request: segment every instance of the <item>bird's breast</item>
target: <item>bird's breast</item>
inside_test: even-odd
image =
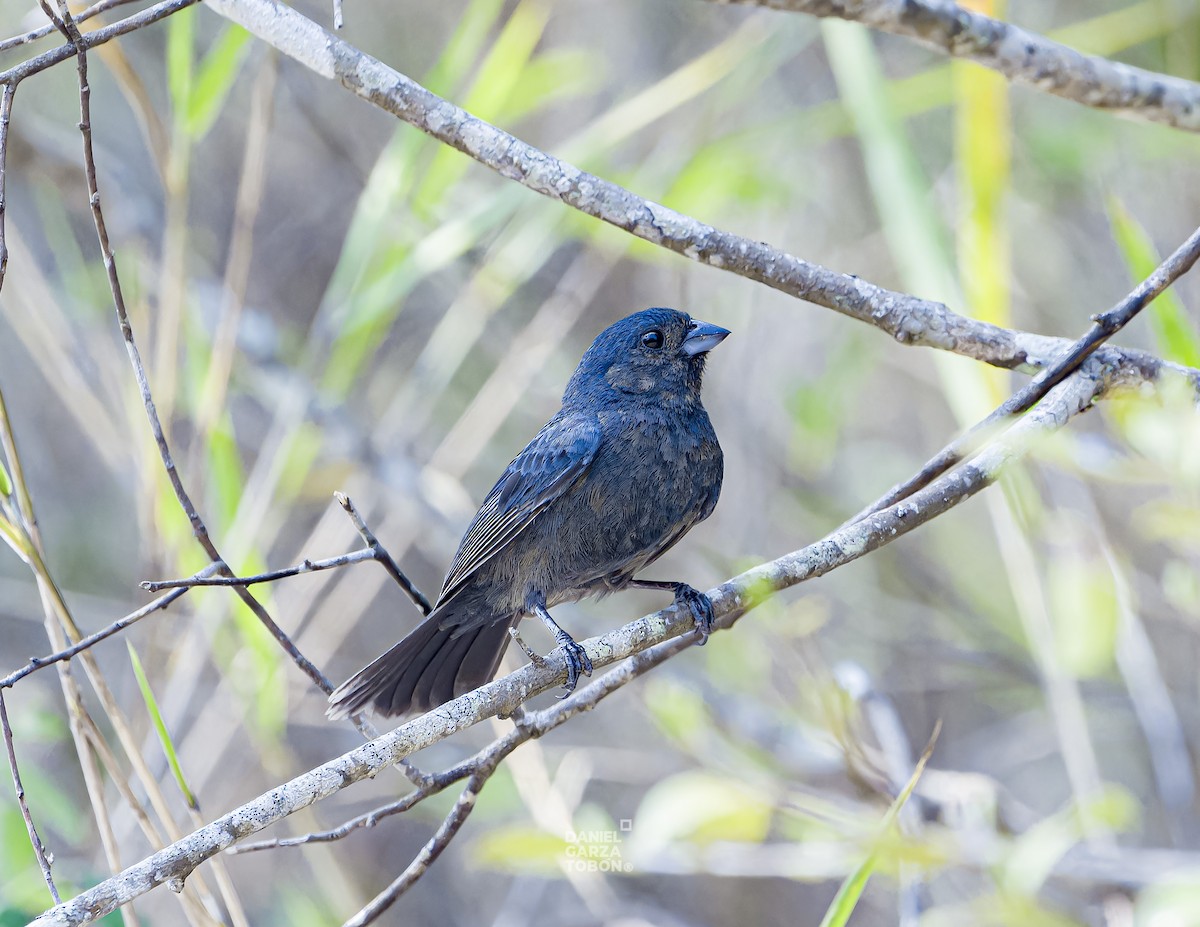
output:
[[[616,413],[601,419],[604,439],[584,477],[543,513],[536,528],[550,552],[544,583],[567,598],[610,588],[612,576],[630,576],[664,552],[710,513],[719,493],[723,472],[722,453],[703,409],[683,422],[654,409],[642,414]]]

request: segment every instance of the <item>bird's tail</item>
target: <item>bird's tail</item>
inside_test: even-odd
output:
[[[425,712],[492,680],[509,640],[508,630],[517,619],[485,624],[454,636],[455,628],[443,628],[436,615],[425,620],[397,644],[346,681],[330,695],[327,715],[334,719],[346,717],[372,706],[381,715],[390,716]]]

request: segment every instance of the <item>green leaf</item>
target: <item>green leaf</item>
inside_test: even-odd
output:
[[[187,102],[185,121],[185,129],[192,138],[198,140],[208,132],[219,113],[235,81],[246,52],[250,35],[244,28],[231,23],[222,32],[202,60]]]
[[[821,921],[821,927],[844,927],[854,910],[870,877],[881,863],[881,848],[878,844],[856,869],[844,880]],[[914,790],[932,753],[942,725],[939,721],[907,784],[886,812],[880,826],[880,837],[885,838]]]
[[[1065,554],[1051,559],[1048,565],[1048,595],[1059,655],[1064,668],[1077,678],[1097,677],[1108,671],[1113,665],[1119,621],[1116,587],[1111,571],[1103,560],[1086,558],[1078,555]]]
[[[198,810],[198,804],[187,783],[179,761],[177,753],[139,658],[132,644],[127,640],[127,646],[134,674],[175,780],[190,809]]]
[[[1134,923],[1141,925],[1189,925],[1200,924],[1200,869],[1193,868],[1189,870],[1178,868],[1163,876],[1161,881],[1147,886],[1137,894],[1134,910]]]
[[[491,122],[497,119],[503,107],[510,101],[548,22],[550,7],[544,0],[523,0],[513,11],[481,65],[471,88],[461,104],[464,109],[479,118]],[[467,169],[471,159],[454,150],[441,145],[424,174],[414,199],[414,207],[420,214],[427,215],[437,207],[451,188]]]
[[[676,741],[685,744],[693,743],[709,729],[711,722],[705,701],[688,688],[672,678],[655,676],[646,680],[644,703],[653,720],[664,734]]]
[[[1000,883],[1008,892],[1031,898],[1039,892],[1057,863],[1087,832],[1089,823],[1113,830],[1125,830],[1132,826],[1138,815],[1138,801],[1127,791],[1115,785],[1106,785],[1094,799],[1068,807],[1040,821],[1027,830],[1016,840],[999,876]]]
[[[1144,311],[1155,340],[1158,352],[1170,360],[1193,367],[1200,366],[1200,338],[1179,297],[1173,289],[1169,289],[1157,297]],[[1161,259],[1144,227],[1128,212],[1116,197],[1109,197],[1108,209],[1114,237],[1124,257],[1133,281],[1142,281],[1154,271]]]
[[[956,307],[962,303],[945,225],[930,194],[932,186],[906,136],[905,127],[896,112],[888,106],[887,82],[869,32],[859,24],[827,19],[821,25],[826,49],[842,100],[853,121],[884,235],[906,290]],[[970,424],[985,415],[994,405],[987,383],[976,363],[938,351],[934,359],[947,401],[961,423]]]
[[[639,853],[648,853],[676,841],[687,841],[702,844],[718,841],[761,842],[767,836],[774,807],[762,794],[737,781],[703,771],[689,771],[671,777],[652,786],[643,798],[636,815],[633,833]]]
[[[0,462],[0,496],[8,497],[12,495],[13,487],[7,470],[2,462]]]
[[[226,526],[232,524],[241,501],[245,478],[239,447],[233,428],[231,416],[226,413],[218,421],[212,430],[208,449],[209,471],[212,487],[217,499],[217,510],[222,524]]]
[[[605,58],[589,50],[570,48],[550,50],[537,56],[521,71],[510,97],[497,114],[497,121],[508,124],[553,103],[591,92],[604,80]]]
[[[471,845],[471,855],[475,864],[504,871],[548,875],[557,874],[569,846],[565,839],[529,825],[513,825],[494,829],[483,835]]]

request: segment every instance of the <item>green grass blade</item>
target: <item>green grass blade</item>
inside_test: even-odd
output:
[[[182,120],[188,110],[193,86],[194,56],[194,32],[195,8],[183,10],[170,18],[167,24],[166,61],[167,83],[173,110],[177,118]]]
[[[193,140],[198,140],[208,133],[221,111],[236,79],[248,48],[249,33],[239,26],[229,24],[216,40],[201,62],[187,104],[185,122],[186,131]]]
[[[134,674],[175,780],[189,808],[199,811],[198,804],[186,781],[173,743],[139,658],[132,644],[126,641]]]
[[[1145,311],[1156,343],[1156,350],[1170,360],[1193,367],[1200,366],[1200,336],[1175,290],[1168,289],[1153,301]],[[1117,198],[1109,198],[1108,211],[1114,237],[1125,259],[1132,281],[1139,281],[1148,276],[1160,263],[1161,257],[1145,229],[1125,208]]]
[[[872,850],[858,867],[844,880],[821,922],[821,927],[844,927],[848,922],[869,880],[881,861],[879,848]],[[935,746],[941,727],[940,719],[936,725],[930,739],[906,785],[885,813],[879,829],[879,836],[884,836],[893,826],[898,816],[910,797],[922,774]]]

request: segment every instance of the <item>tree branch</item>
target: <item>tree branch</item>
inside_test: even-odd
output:
[[[243,27],[267,43],[327,79],[336,80],[352,92],[517,183],[682,256],[750,279],[874,326],[903,344],[938,348],[1003,368],[1037,368],[1047,365],[1072,343],[1067,340],[1011,330],[959,315],[941,303],[890,290],[804,260],[764,243],[709,226],[593,175],[536,148],[448,102],[397,71],[338,38],[278,0],[207,0],[205,6]],[[1106,347],[1105,363],[1121,367],[1129,379],[1152,380],[1167,370],[1185,374],[1200,388],[1200,371],[1166,363],[1143,352]]]
[[[944,0],[713,0],[720,4],[756,6],[857,22],[877,30],[910,38],[927,47],[954,57],[967,59],[1001,73],[1010,81],[1084,105],[1136,119],[1163,124],[1191,132],[1200,131],[1200,84],[1086,54],[1021,28]]]
[[[240,840],[424,748],[489,717],[511,715],[528,698],[562,683],[567,673],[562,655],[555,651],[541,667],[532,664],[470,692],[264,794],[37,918],[32,925],[65,927],[88,923],[163,883],[178,885],[203,861]],[[1026,451],[1034,440],[1061,427],[1108,385],[1108,372],[1093,357],[1076,375],[1053,389],[1045,400],[971,460],[901,503],[834,532],[821,541],[753,569],[709,591],[719,628],[728,628],[770,594],[827,573],[877,549],[962,502],[995,481],[1003,468]],[[669,608],[632,622],[608,634],[583,642],[589,656],[597,668],[637,654],[665,641],[682,650],[691,639],[672,640],[695,628],[690,616]],[[592,704],[568,699],[563,703],[570,715],[590,708]]]
[[[1040,401],[1052,388],[1074,372],[1095,352],[1181,276],[1189,271],[1200,256],[1200,228],[1198,228],[1146,278],[1110,310],[1093,316],[1093,326],[1052,363],[985,417],[959,436],[922,467],[914,476],[895,486],[877,501],[854,517],[851,521],[880,510],[906,497],[958,463],[996,431]]]

